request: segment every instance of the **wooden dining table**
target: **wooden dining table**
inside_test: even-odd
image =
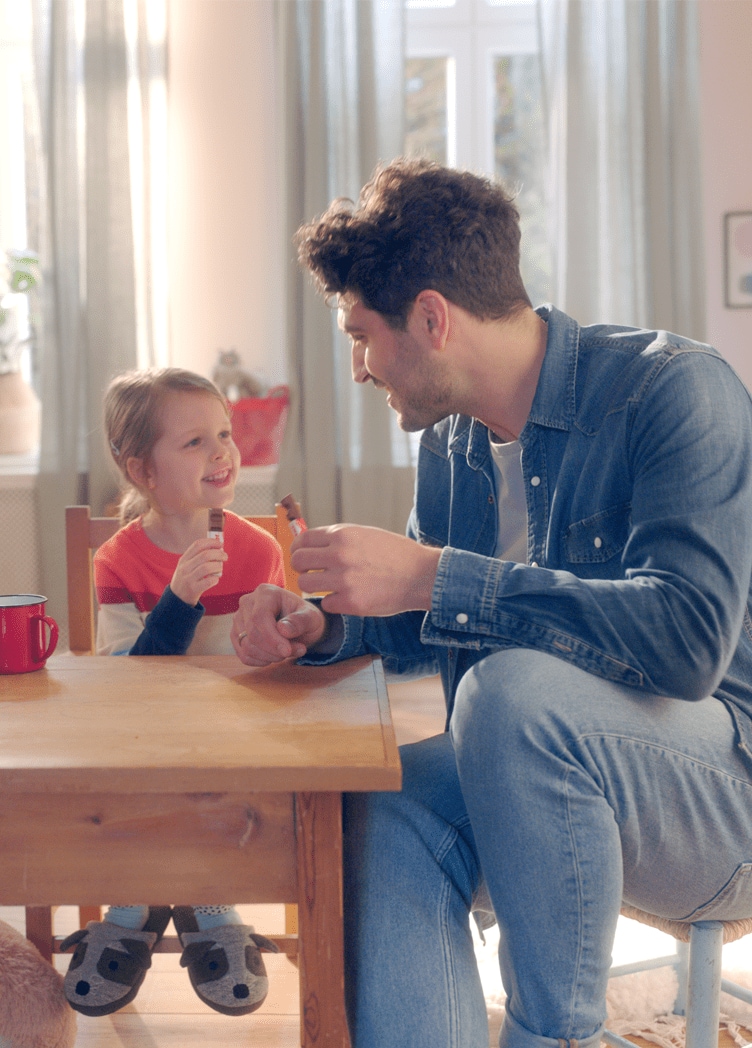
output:
[[[249,669],[233,656],[127,658],[61,655],[51,658],[41,671],[0,677],[0,905],[28,906],[122,904],[145,898],[152,905],[239,903],[298,903],[299,920],[298,957],[301,993],[301,1044],[345,1048],[349,1045],[344,1012],[341,797],[344,791],[399,790],[401,771],[380,659],[363,657],[324,667],[305,667],[289,662],[265,669]]]

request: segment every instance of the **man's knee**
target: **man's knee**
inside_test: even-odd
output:
[[[517,723],[529,724],[536,716],[536,710],[544,713],[556,704],[561,688],[562,661],[546,653],[530,649],[513,648],[497,652],[479,661],[464,676],[457,689],[450,729],[455,746],[468,734],[494,732],[499,729],[512,730]]]

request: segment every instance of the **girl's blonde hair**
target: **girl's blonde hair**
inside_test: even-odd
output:
[[[128,473],[127,464],[132,457],[147,462],[162,432],[161,419],[164,400],[170,393],[201,393],[216,397],[222,405],[229,418],[229,408],[226,400],[214,383],[200,375],[180,368],[152,368],[126,372],[113,379],[104,395],[104,421],[106,437],[111,455],[121,475],[122,492],[119,505],[120,524],[125,524],[144,513],[149,507],[148,499],[133,481]]]

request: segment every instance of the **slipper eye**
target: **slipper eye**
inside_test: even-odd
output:
[[[76,947],[69,966],[69,970],[74,970],[83,965],[87,951],[87,947],[86,943],[79,943]]]

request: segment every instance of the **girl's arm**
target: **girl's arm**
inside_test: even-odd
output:
[[[196,628],[204,613],[204,608],[200,603],[192,607],[176,596],[168,585],[157,604],[147,617],[139,636],[128,652],[131,655],[181,655],[186,653],[192,641]]]
[[[106,557],[94,557],[95,584],[99,606],[96,649],[97,654],[120,655],[128,654],[151,655],[185,654],[192,641],[196,627],[205,612],[200,604],[192,606],[179,599],[168,585],[150,613],[143,609],[143,599],[139,602],[120,577],[112,563]]]
[[[174,595],[168,585],[151,613],[140,612],[134,603],[100,603],[97,622],[96,653],[104,655],[168,655],[185,654],[193,639],[196,627],[205,612],[201,605],[190,607]]]

